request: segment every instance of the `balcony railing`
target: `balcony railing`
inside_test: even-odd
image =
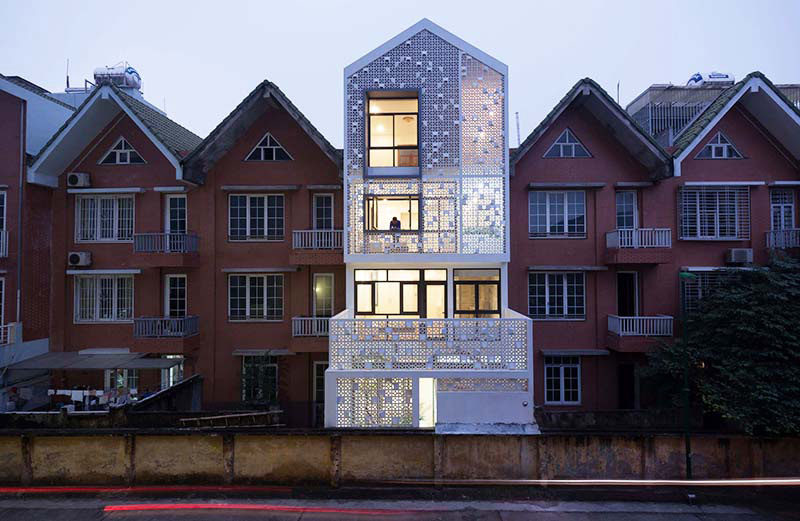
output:
[[[134,253],[197,253],[199,244],[199,238],[196,234],[190,233],[136,233],[134,236]]]
[[[504,310],[503,316],[510,318],[448,319],[387,319],[353,318],[351,310],[346,310],[330,320],[330,332],[329,355],[331,370],[399,370],[520,371],[529,369],[530,319],[511,310]]]
[[[0,258],[4,258],[8,257],[8,230],[0,230]]]
[[[199,328],[199,318],[196,316],[187,316],[185,317],[146,317],[134,318],[134,338],[186,338],[198,334]]]
[[[13,322],[8,324],[0,325],[0,345],[6,345],[13,344],[19,340],[21,331],[21,323],[17,322]]]
[[[766,237],[767,247],[771,249],[777,249],[796,248],[800,247],[800,229],[784,229],[780,230],[771,230],[766,232]]]
[[[365,246],[364,251],[371,254],[379,254],[384,253],[388,254],[405,253],[422,253],[422,246],[421,235],[419,231],[411,230],[389,231],[364,231]]]
[[[643,336],[647,337],[658,336],[673,336],[673,317],[665,315],[649,316],[639,316],[629,317],[614,315],[608,315],[608,330],[613,333],[619,336]]]
[[[292,317],[292,337],[327,337],[329,334],[329,327],[330,317]]]
[[[671,248],[671,228],[635,228],[633,229],[618,229],[607,233],[606,238],[607,248]]]
[[[293,249],[316,250],[341,250],[343,246],[342,241],[343,234],[342,230],[295,230],[293,233]]]

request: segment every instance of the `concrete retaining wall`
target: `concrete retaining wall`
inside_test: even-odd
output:
[[[422,433],[303,433],[269,434],[239,433],[70,435],[33,433],[20,435],[0,435],[0,482],[8,484],[103,484],[210,483],[337,484],[399,479],[548,479],[557,478],[654,479],[682,479],[684,472],[683,438],[676,436],[555,435],[533,436],[445,436]],[[743,437],[696,436],[693,440],[695,479],[800,476],[800,438],[758,439]]]

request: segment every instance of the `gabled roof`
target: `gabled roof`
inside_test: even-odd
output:
[[[671,163],[669,154],[633,120],[631,116],[621,107],[591,78],[585,78],[578,81],[556,105],[538,126],[530,134],[513,153],[511,159],[512,168],[538,141],[564,111],[574,103],[580,103],[596,117],[612,127],[616,139],[642,164],[649,170],[654,178],[668,177],[671,173]]]
[[[769,89],[774,97],[785,105],[784,110],[793,112],[796,117],[800,117],[800,111],[762,72],[754,71],[738,82],[721,93],[678,137],[674,143],[673,155],[676,159],[684,154],[688,148],[694,148],[698,139],[707,134],[713,126],[747,91],[746,86],[758,87],[757,82],[763,82],[764,86]],[[678,172],[679,172],[679,165],[675,165]],[[800,133],[800,128],[795,131]]]
[[[76,108],[50,95],[51,93],[45,89],[33,83],[26,79],[19,76],[7,76],[0,74],[0,79],[4,79],[49,101],[74,111]]]
[[[264,80],[227,116],[217,126],[183,161],[185,178],[196,183],[203,183],[209,170],[234,144],[261,115],[268,106],[264,101],[271,100],[285,110],[320,148],[337,167],[341,168],[342,160],[341,150],[337,150],[273,82]]]
[[[114,85],[102,85],[94,90],[44,146],[31,163],[28,173],[28,182],[52,187],[57,186],[57,178],[74,160],[78,153],[94,139],[100,131],[122,112],[127,114],[176,168],[176,179],[183,179],[180,160],[201,142],[201,138],[143,102],[127,94]]]

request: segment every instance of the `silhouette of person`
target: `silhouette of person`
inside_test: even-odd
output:
[[[401,228],[401,223],[398,218],[394,216],[391,221],[389,227],[389,229],[393,231],[402,229]]]

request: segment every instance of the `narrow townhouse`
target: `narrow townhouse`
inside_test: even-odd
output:
[[[264,80],[238,105],[183,162],[186,180],[203,186],[206,233],[213,251],[203,282],[215,312],[205,320],[209,329],[208,344],[198,369],[206,378],[206,406],[215,408],[280,406],[285,423],[295,426],[321,426],[324,400],[324,373],[327,368],[328,318],[344,309],[345,276],[342,255],[343,204],[340,172],[341,155],[274,84]]]
[[[49,287],[50,219],[49,190],[25,183],[28,159],[37,153],[47,140],[75,110],[72,106],[58,100],[46,90],[20,77],[0,75],[0,411],[7,410],[11,401],[15,410],[31,409],[42,404],[42,396],[34,396],[33,388],[46,392],[49,379],[46,371],[19,371],[9,367],[47,351],[50,316],[48,312]]]

